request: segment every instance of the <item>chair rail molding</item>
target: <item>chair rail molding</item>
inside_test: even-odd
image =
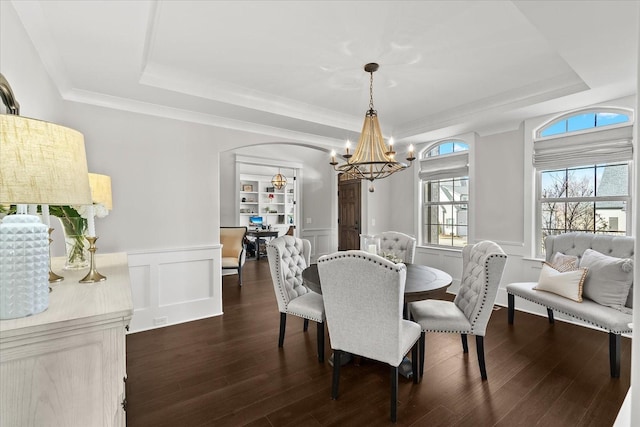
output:
[[[129,267],[134,309],[129,333],[137,332],[191,321],[223,314],[222,303],[221,244],[211,246],[143,251],[128,253]]]

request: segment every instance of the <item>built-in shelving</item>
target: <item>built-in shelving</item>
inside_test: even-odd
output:
[[[253,228],[257,225],[251,222],[251,217],[261,217],[264,225],[268,225],[285,230],[290,226],[295,225],[296,212],[295,187],[296,182],[294,178],[287,176],[287,185],[280,189],[275,189],[271,182],[272,176],[249,175],[241,174],[239,182],[239,206],[238,210],[239,220],[239,225]]]

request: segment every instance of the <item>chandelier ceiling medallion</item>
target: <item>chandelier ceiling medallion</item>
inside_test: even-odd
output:
[[[380,66],[376,63],[369,63],[364,66],[364,72],[370,73],[370,99],[369,108],[366,114],[360,138],[353,154],[350,153],[350,144],[348,140],[345,153],[341,157],[346,161],[340,165],[336,160],[336,151],[331,152],[331,164],[336,171],[347,174],[356,179],[365,179],[371,181],[387,177],[394,173],[405,169],[410,166],[412,161],[415,160],[413,146],[410,144],[406,159],[408,163],[399,162],[395,158],[396,153],[393,149],[393,139],[389,138],[389,146],[385,144],[378,120],[377,112],[374,108],[373,101],[373,74]],[[372,183],[368,191],[374,192]]]

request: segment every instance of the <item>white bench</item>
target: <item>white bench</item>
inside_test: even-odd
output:
[[[624,307],[618,309],[603,305],[586,298],[579,302],[548,292],[534,289],[538,282],[524,282],[520,283],[511,283],[505,287],[508,294],[508,324],[514,324],[515,304],[515,296],[540,304],[547,308],[549,323],[554,323],[553,311],[557,311],[588,323],[609,332],[610,371],[612,377],[616,378],[620,376],[620,334],[632,332],[629,324],[633,322],[631,313],[633,285],[630,290]],[[545,240],[546,262],[550,261],[556,252],[581,258],[586,249],[591,249],[608,256],[618,258],[633,258],[634,252],[634,238],[623,236],[599,235],[588,233],[567,233],[555,236],[548,236]]]

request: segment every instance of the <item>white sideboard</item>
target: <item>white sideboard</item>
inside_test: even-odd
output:
[[[96,269],[108,278],[103,282],[84,284],[78,282],[89,270],[71,271],[62,270],[63,258],[52,259],[52,270],[64,276],[64,281],[53,285],[48,309],[41,313],[23,318],[0,321],[0,426],[124,426],[126,422],[125,410],[126,402],[126,343],[125,330],[133,314],[133,308],[127,256],[124,252],[96,255]]]

